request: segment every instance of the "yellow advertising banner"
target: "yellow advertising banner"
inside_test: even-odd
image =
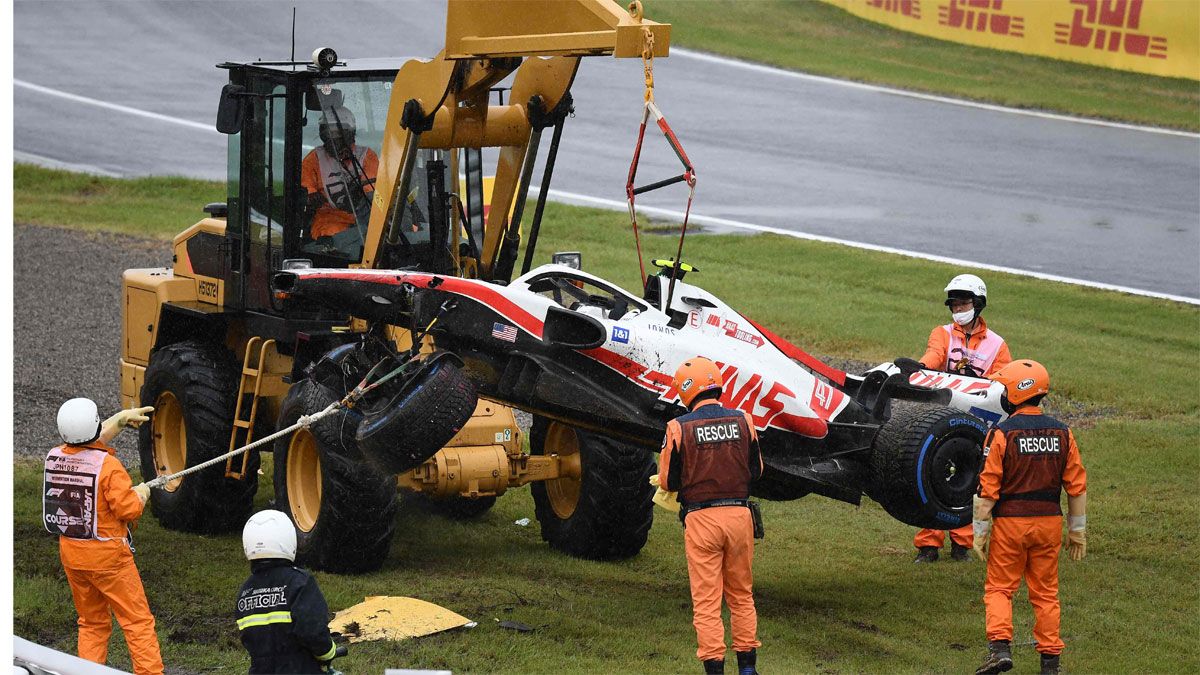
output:
[[[1200,0],[822,0],[860,17],[905,31],[961,43],[1162,76],[1200,80]]]

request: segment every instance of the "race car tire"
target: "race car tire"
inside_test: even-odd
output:
[[[151,356],[140,395],[140,405],[153,405],[156,409],[150,420],[138,428],[138,444],[142,478],[146,481],[190,468],[226,453],[230,440],[238,383],[233,355],[222,345],[192,341],[163,346]],[[168,529],[207,534],[240,530],[251,511],[257,487],[258,452],[251,451],[245,479],[225,478],[226,465],[222,463],[178,479],[151,491],[150,508],[161,524]],[[235,468],[241,470],[241,457],[234,459]]]
[[[481,517],[495,505],[497,497],[493,496],[474,497],[456,496],[445,498],[432,498],[421,495],[414,495],[424,508],[433,513],[456,520],[470,520]]]
[[[541,537],[554,548],[576,557],[597,560],[612,560],[633,557],[644,547],[653,519],[653,489],[648,480],[657,468],[651,453],[595,434],[579,430],[535,415],[530,434],[531,453],[538,455],[556,453],[565,459],[577,453],[580,470],[579,478],[564,477],[533,483],[531,488],[535,505],[535,515],[541,526]]]
[[[927,528],[951,529],[968,524],[972,519],[972,497],[976,492],[983,462],[982,445],[987,431],[984,423],[972,415],[948,407],[897,401],[893,405],[892,415],[877,434],[871,457],[872,489],[869,496],[881,504],[890,515],[910,525]]]
[[[449,359],[441,359],[429,367],[389,400],[366,410],[356,433],[357,444],[363,455],[377,470],[392,475],[413,469],[435,454],[451,440],[472,416],[478,400],[475,386],[462,370]]]
[[[274,447],[275,508],[289,515],[297,529],[297,564],[335,573],[361,573],[378,569],[386,559],[394,532],[398,504],[394,479],[377,471],[346,447],[354,442],[340,428],[353,424],[354,411],[338,410],[329,417],[276,440]],[[309,379],[293,384],[281,406],[278,428],[283,429],[295,424],[302,415],[318,413],[338,397],[333,391]]]

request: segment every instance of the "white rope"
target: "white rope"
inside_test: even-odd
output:
[[[332,413],[342,405],[343,401],[335,401],[322,411],[308,416],[301,416],[296,423],[289,427],[247,445],[174,474],[159,476],[144,484],[149,488],[159,487],[171,481],[199,471],[259,446],[275,440],[299,429],[307,427]]]

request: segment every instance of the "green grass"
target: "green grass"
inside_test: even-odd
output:
[[[991,323],[1009,340],[1015,355],[1041,359],[1052,372],[1052,401],[1070,400],[1089,477],[1089,557],[1061,565],[1065,666],[1074,672],[1194,672],[1200,670],[1200,549],[1197,545],[1200,472],[1200,308],[1000,274],[989,274]],[[393,546],[383,571],[354,578],[317,574],[332,609],[343,609],[373,594],[410,595],[448,607],[479,622],[478,627],[400,643],[356,644],[341,666],[346,672],[379,672],[385,667],[449,668],[457,672],[696,672],[681,528],[660,511],[645,549],[631,561],[590,563],[555,554],[541,541],[536,523],[519,528],[513,521],[534,515],[528,490],[511,490],[477,523],[458,523],[415,509],[402,509]],[[763,666],[768,672],[971,672],[983,653],[982,564],[912,566],[911,529],[868,502],[858,509],[817,496],[765,504],[768,538],[759,544],[755,565]],[[941,289],[954,267],[774,236],[695,236],[688,239],[684,257],[702,269],[693,280],[811,352],[870,361],[920,355],[930,327],[945,320]],[[190,672],[246,668],[232,620],[232,600],[247,572],[237,535],[203,537],[167,531],[147,517],[139,530],[138,558],[168,664]],[[22,459],[14,472],[14,629],[16,634],[69,651],[74,648],[73,610],[52,539],[39,530],[38,465]],[[24,191],[34,191],[42,205],[67,203],[87,188],[103,195],[106,213],[141,210],[148,236],[169,237],[199,219],[202,202],[221,198],[220,185],[179,180],[175,199],[151,200],[157,181],[114,181],[17,167],[16,223],[41,222]],[[582,250],[585,268],[628,287],[636,287],[638,272],[627,221],[621,214],[550,204],[541,238],[539,262],[555,250]],[[1030,613],[1022,591],[1016,606],[1017,673],[1037,672]],[[97,227],[85,205],[53,211],[63,227]],[[647,258],[673,253],[673,238],[648,237]],[[532,634],[518,634],[496,626],[508,618],[537,627]],[[128,667],[124,645],[114,637],[113,664]],[[265,506],[272,486],[264,479],[257,500]]]
[[[110,231],[146,237],[170,238],[182,230],[181,224],[193,224],[205,216],[201,208],[207,203],[225,201],[226,192],[224,183],[200,181],[175,177],[156,177],[133,180],[123,180],[83,175],[66,171],[47,170],[25,164],[15,164],[13,174],[13,207],[17,222],[46,225],[69,224],[80,229]]]
[[[646,16],[672,25],[672,45],[709,51],[799,71],[1007,105],[1190,130],[1200,130],[1200,82],[1180,78],[1165,78],[964,45],[911,34],[861,19],[835,7],[812,0],[758,0],[740,3],[730,0],[656,0],[647,4]]]

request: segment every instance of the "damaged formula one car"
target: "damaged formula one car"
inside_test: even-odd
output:
[[[684,412],[670,383],[677,363],[699,354],[720,365],[725,381],[722,404],[751,413],[758,431],[766,469],[753,494],[766,499],[787,500],[814,493],[857,505],[864,494],[882,505],[894,518],[918,527],[953,528],[969,522],[987,424],[1003,417],[998,391],[989,381],[955,377],[886,364],[857,377],[828,366],[681,278],[691,267],[659,260],[660,273],[648,277],[641,298],[577,269],[561,265],[542,265],[504,285],[444,275],[398,270],[299,269],[277,273],[272,282],[279,298],[300,304],[320,303],[365,319],[371,327],[359,340],[332,351],[310,370],[310,376],[341,394],[371,375],[393,369],[406,375],[389,394],[367,410],[357,433],[358,447],[372,464],[392,474],[411,469],[436,453],[444,439],[424,437],[413,420],[452,425],[462,422],[433,414],[433,406],[418,415],[409,411],[417,398],[436,399],[433,388],[446,387],[452,401],[468,379],[480,396],[534,413],[532,443],[536,455],[549,429],[568,425],[636,452],[640,478],[649,475],[668,420]],[[405,326],[437,347],[436,351],[398,350],[389,338],[388,326]],[[474,405],[468,399],[451,406],[466,412]]]

